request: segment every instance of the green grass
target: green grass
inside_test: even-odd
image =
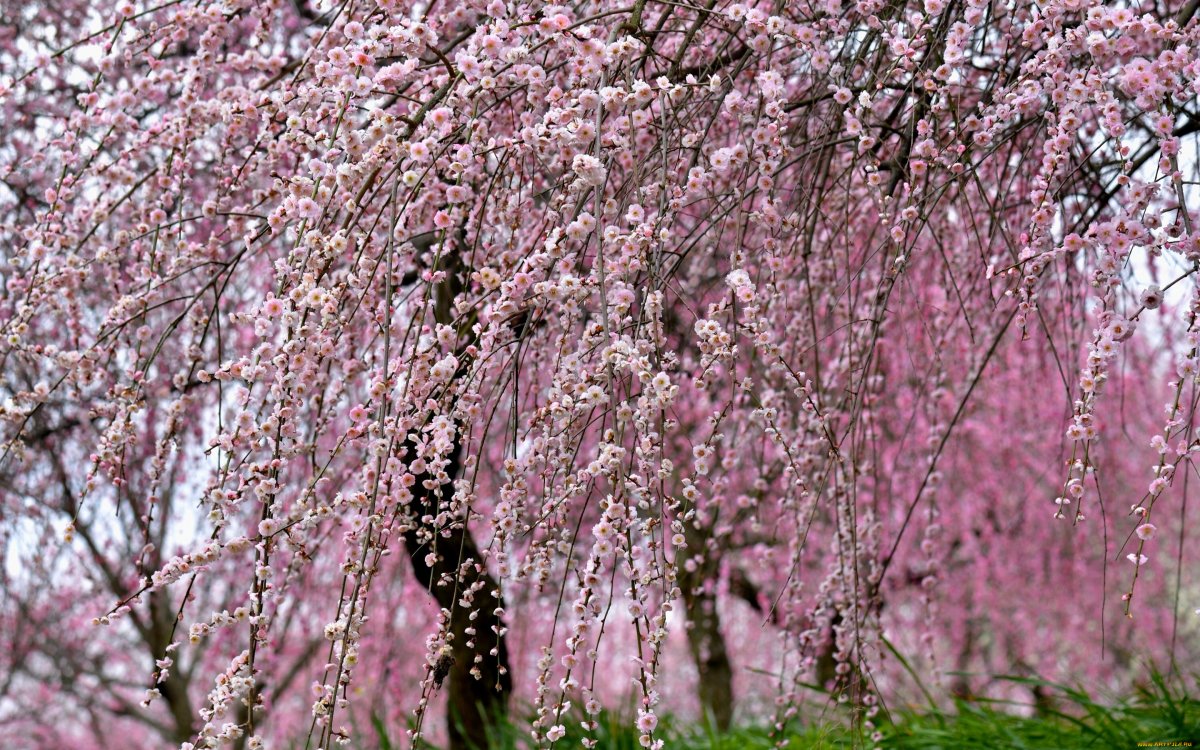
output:
[[[1038,750],[1105,750],[1109,748],[1138,748],[1140,743],[1165,742],[1189,742],[1200,749],[1200,702],[1179,684],[1171,685],[1160,674],[1154,674],[1150,682],[1129,699],[1113,703],[1099,702],[1084,690],[1023,678],[1008,678],[1013,681],[1042,689],[1051,700],[1035,716],[1022,716],[1011,710],[1013,706],[995,702],[958,702],[950,713],[915,713],[894,717],[895,723],[886,729],[885,748],[946,748],[989,747]]]
[[[1032,706],[981,700],[956,702],[948,711],[904,710],[879,715],[880,747],[901,750],[1011,749],[1016,750],[1104,750],[1139,747],[1139,743],[1191,742],[1191,747],[1200,748],[1200,700],[1179,680],[1170,682],[1157,674],[1131,697],[1121,701],[1101,701],[1083,690],[1026,678],[1005,678],[1047,696],[1031,716]],[[827,709],[824,720],[805,725],[798,722],[789,727],[783,737],[772,737],[766,728],[750,726],[719,734],[701,724],[686,724],[663,716],[655,736],[664,740],[664,750],[768,750],[786,738],[786,748],[809,750],[876,747],[869,737],[834,719],[834,709]],[[559,748],[582,748],[581,740],[588,736],[598,739],[600,750],[641,750],[631,711],[604,711],[598,718],[598,729],[589,735],[579,726],[582,716],[575,712],[563,721],[568,734],[555,745]],[[490,746],[496,750],[528,750],[534,747],[525,722],[513,722],[499,729]],[[376,725],[377,739],[370,745],[382,748],[399,747],[399,742],[388,743],[382,726]],[[1200,684],[1193,678],[1191,691]]]

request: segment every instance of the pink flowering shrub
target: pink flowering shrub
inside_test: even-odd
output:
[[[783,725],[810,720],[814,681],[869,734],[882,707],[976,695],[1032,699],[997,675],[1022,674],[1128,690],[1150,666],[1194,668],[1197,554],[1187,544],[1200,369],[1200,234],[1195,225],[1200,29],[1192,2],[1125,6],[1075,0],[994,4],[979,0],[546,4],[475,0],[457,3],[171,0],[161,3],[46,3],[0,9],[0,397],[0,745],[23,747],[368,747],[378,724],[399,738],[478,745],[504,713],[532,715],[531,741],[553,746],[579,718],[593,737],[601,708],[632,703],[643,746],[659,747],[664,714]]]

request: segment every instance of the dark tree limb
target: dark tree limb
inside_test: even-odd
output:
[[[449,708],[450,712],[449,737],[451,750],[481,750],[488,747],[490,730],[505,716],[512,685],[503,620],[495,613],[502,605],[498,584],[487,570],[480,552],[463,518],[444,530],[415,526],[404,531],[404,540],[416,578],[443,610],[450,611],[450,663],[448,673]],[[414,486],[412,509],[415,517],[437,517],[440,504],[449,501],[426,489],[420,480]],[[460,471],[462,446],[460,441],[446,470],[452,482]],[[426,560],[428,553],[435,550],[439,553],[431,566]]]

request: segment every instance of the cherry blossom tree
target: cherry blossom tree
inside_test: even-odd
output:
[[[643,746],[660,747],[659,716],[680,711],[727,729],[738,717],[784,729],[818,699],[871,737],[890,705],[1025,690],[996,677],[1020,673],[1127,688],[1150,666],[1186,669],[1198,593],[1186,536],[1200,375],[1200,234],[1195,230],[1200,28],[1196,2],[790,0],[777,2],[461,2],[228,0],[76,2],[0,6],[0,276],[0,534],[5,548],[0,614],[0,739],[43,746],[320,747],[371,742],[377,731],[482,747],[507,717],[531,716],[530,740],[549,747],[577,721],[594,741],[600,710],[631,699]]]

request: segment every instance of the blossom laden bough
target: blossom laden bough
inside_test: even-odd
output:
[[[112,735],[182,747],[344,745],[364,726],[409,727],[412,745],[442,732],[454,748],[483,743],[516,698],[533,706],[533,741],[560,744],[576,721],[595,746],[602,707],[632,694],[640,744],[659,748],[669,712],[703,711],[726,729],[738,710],[771,705],[777,733],[799,716],[816,681],[870,737],[883,706],[916,690],[892,651],[913,655],[955,696],[1007,689],[970,674],[1044,673],[1130,679],[1094,653],[1112,641],[1163,659],[1177,629],[1167,563],[1189,571],[1184,510],[1196,432],[1200,237],[1193,226],[1200,35],[1194,2],[1133,9],[1094,2],[737,2],[704,8],[658,1],[531,6],[496,0],[424,5],[201,0],[195,3],[48,3],[0,21],[0,236],[4,249],[0,306],[0,533],[7,555],[0,618],[7,680],[0,693],[0,740],[89,747]],[[1147,616],[1109,625],[1107,565],[1127,554],[1120,607]],[[1050,619],[1070,638],[1038,638]]]

